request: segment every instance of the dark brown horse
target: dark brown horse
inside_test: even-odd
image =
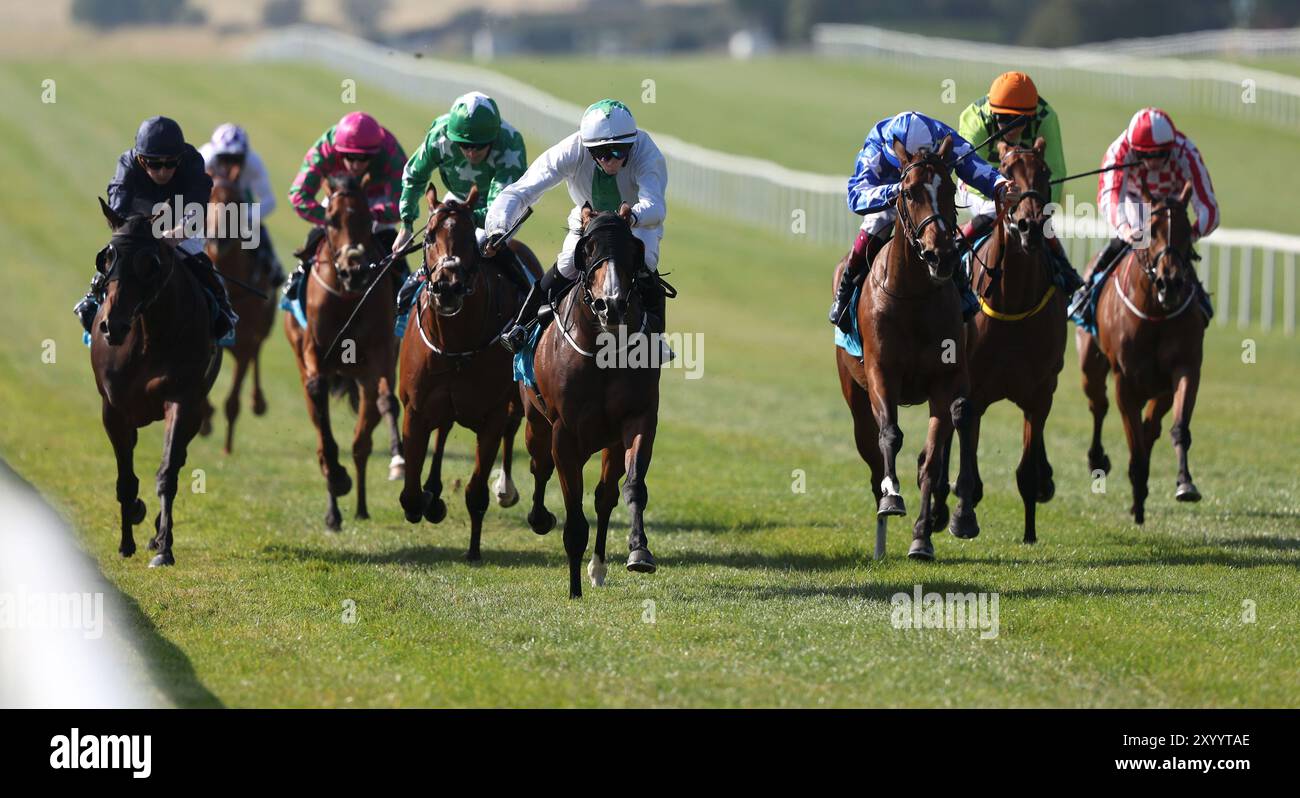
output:
[[[207,393],[219,372],[221,357],[212,335],[208,304],[199,284],[172,249],[156,239],[149,216],[119,217],[100,199],[101,210],[113,232],[110,243],[97,257],[97,268],[107,279],[106,295],[92,327],[91,363],[102,402],[102,422],[114,450],[117,463],[116,495],[120,508],[120,555],[130,558],[136,550],[132,527],[145,519],[147,507],[138,496],[139,482],[134,472],[133,460],[138,428],[165,419],[163,455],[157,474],[157,493],[161,502],[149,548],[157,551],[149,567],[173,565],[173,506],[180,470],[185,464],[188,445],[200,428]]]
[[[465,490],[465,500],[472,524],[467,560],[479,561],[482,524],[489,501],[488,475],[504,437],[506,445],[502,486],[497,491],[502,506],[512,506],[519,498],[510,480],[510,447],[522,417],[512,371],[511,355],[498,345],[500,330],[516,315],[520,299],[515,288],[495,263],[480,257],[472,210],[479,197],[476,185],[463,202],[452,198],[441,204],[431,186],[428,193],[430,216],[425,235],[423,261],[428,283],[410,313],[400,352],[401,374],[399,394],[406,411],[403,433],[406,463],[405,484],[400,499],[407,521],[439,523],[447,514],[442,492],[441,467],[446,437],[456,423],[476,432],[476,466]],[[531,251],[516,241],[511,247],[539,280],[542,268]],[[429,476],[422,489],[419,482],[430,434],[437,433]]]
[[[911,559],[933,560],[932,530],[942,528],[947,489],[945,455],[955,426],[962,439],[963,472],[968,474],[971,422],[960,300],[951,278],[957,264],[955,190],[946,162],[953,143],[947,136],[935,151],[908,153],[900,142],[894,145],[901,172],[893,237],[878,253],[864,283],[856,315],[862,338],[863,360],[835,348],[842,391],[853,417],[855,440],[860,455],[870,468],[873,493],[877,501],[876,558],[884,555],[887,516],[906,514],[895,464],[904,437],[898,425],[898,406],[928,402],[930,419],[925,448],[919,460],[920,507],[909,552]],[[972,480],[957,485],[969,512],[953,519],[955,533],[972,538],[979,532],[970,498]],[[836,281],[847,262],[847,255],[837,267]]]
[[[1110,462],[1101,443],[1102,424],[1108,407],[1105,379],[1108,371],[1113,372],[1116,396],[1130,452],[1129,477],[1133,492],[1132,514],[1137,525],[1144,523],[1150,456],[1164,416],[1172,406],[1174,419],[1170,434],[1178,460],[1175,499],[1193,503],[1201,498],[1188,469],[1188,451],[1191,445],[1190,422],[1198,391],[1203,351],[1204,319],[1196,301],[1197,284],[1187,204],[1193,187],[1188,183],[1177,197],[1152,198],[1143,186],[1143,198],[1152,209],[1149,246],[1125,253],[1102,289],[1096,312],[1098,333],[1094,337],[1081,327],[1075,330],[1084,388],[1094,420],[1092,441],[1088,453],[1089,468],[1096,474],[1109,472]]]
[[[267,406],[260,382],[260,350],[271,329],[275,307],[269,274],[258,267],[253,249],[247,246],[249,239],[242,234],[239,225],[246,203],[237,188],[240,166],[213,175],[213,187],[208,208],[208,232],[206,251],[218,272],[235,280],[226,280],[231,303],[239,318],[234,345],[229,348],[235,362],[231,388],[224,405],[227,429],[223,452],[232,453],[235,422],[240,412],[240,390],[251,365],[253,379],[252,396],[253,414],[260,416],[266,412]],[[261,298],[241,284],[257,287],[265,295]]]
[[[326,232],[315,252],[309,273],[302,286],[307,327],[299,328],[292,314],[284,313],[286,334],[297,359],[310,417],[318,433],[318,459],[328,487],[327,529],[338,530],[342,522],[336,498],[348,494],[353,482],[339,460],[339,450],[330,426],[329,397],[332,392],[349,396],[358,416],[352,444],[353,461],[357,472],[357,519],[369,518],[366,496],[365,466],[372,449],[371,435],[382,414],[388,421],[393,468],[400,458],[401,448],[397,417],[399,410],[393,394],[396,344],[393,334],[394,311],[389,292],[381,286],[360,310],[327,361],[325,356],[379,271],[369,267],[382,257],[372,238],[372,217],[364,190],[364,181],[348,180],[332,184],[328,202]]]
[[[610,516],[619,499],[618,480],[627,472],[623,492],[630,518],[628,571],[653,573],[657,566],[648,546],[643,517],[648,497],[645,482],[656,432],[660,374],[658,367],[625,367],[631,361],[603,348],[634,340],[650,326],[633,278],[645,254],[630,229],[630,207],[624,202],[617,213],[582,210],[583,233],[576,247],[574,261],[580,280],[554,308],[555,319],[537,341],[534,363],[537,391],[520,386],[527,417],[526,441],[535,482],[529,521],[535,532],[545,535],[556,521],[544,504],[545,485],[557,467],[565,505],[564,544],[569,567],[570,598],[582,597],[581,567],[590,532],[583,506],[583,467],[593,453],[603,450],[601,476],[593,494],[598,531],[588,574],[594,586],[603,585],[606,576],[605,547]]]
[[[1000,171],[1016,185],[1007,207],[1000,209],[992,233],[972,258],[972,286],[979,297],[981,310],[967,326],[967,343],[971,389],[972,431],[973,509],[984,493],[977,458],[981,416],[991,404],[1007,398],[1023,412],[1022,456],[1015,475],[1024,510],[1024,543],[1036,542],[1036,503],[1049,501],[1055,492],[1043,434],[1064,359],[1066,331],[1066,299],[1053,284],[1045,231],[1047,220],[1045,207],[1050,201],[1050,173],[1043,158],[1045,140],[1039,137],[1031,149],[999,143]]]

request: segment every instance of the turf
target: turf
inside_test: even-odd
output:
[[[1000,405],[984,421],[982,535],[971,542],[936,536],[937,564],[919,565],[904,559],[911,523],[894,521],[887,560],[870,558],[874,510],[837,384],[825,311],[835,253],[674,206],[662,257],[682,295],[669,306],[673,328],[705,338],[704,376],[692,381],[676,368],[664,373],[660,433],[649,478],[648,532],[661,572],[652,576],[627,574],[614,559],[608,586],[568,600],[560,534],[539,538],[526,529],[524,507],[489,510],[481,567],[462,561],[469,525],[457,495],[442,526],[406,525],[377,456],[371,465],[371,521],[346,520],[339,535],[323,529],[325,495],[294,364],[278,328],[265,348],[267,416],[242,415],[233,456],[223,457],[215,438],[194,443],[177,501],[176,568],[149,571],[143,557],[118,559],[113,465],[79,328],[70,313],[106,234],[94,200],[141,117],[167,111],[196,139],[229,117],[244,123],[283,190],[309,142],[342,113],[337,76],[304,67],[146,63],[0,64],[0,174],[6,335],[0,336],[0,455],[59,508],[130,610],[115,622],[137,634],[160,690],[175,705],[276,706],[553,705],[574,706],[1184,706],[1295,705],[1300,691],[1296,574],[1300,559],[1300,486],[1294,462],[1300,360],[1295,340],[1256,333],[1257,361],[1242,363],[1242,333],[1212,329],[1195,429],[1193,469],[1206,501],[1192,507],[1172,501],[1174,465],[1166,437],[1157,448],[1148,524],[1139,531],[1128,522],[1123,439],[1113,414],[1105,436],[1116,466],[1104,494],[1095,493],[1084,460],[1088,420],[1075,369],[1067,364],[1048,433],[1059,491],[1040,512],[1039,545],[1022,546],[1013,472],[1020,438],[1017,414]],[[973,631],[898,631],[890,624],[890,596],[919,584],[927,591],[999,593],[1000,635],[984,641]],[[361,85],[360,103],[411,143],[434,112],[380,95]],[[556,192],[543,203],[521,237],[544,253],[557,247],[566,200]],[[157,426],[142,434],[136,460],[147,504],[162,434]],[[268,221],[281,253],[297,243],[306,227],[283,210]],[[468,476],[469,436],[456,432],[445,481]],[[913,461],[925,419],[915,408],[905,412],[905,464]],[[840,123],[822,119],[807,126],[808,158]],[[741,150],[762,146],[754,125],[740,124],[749,141],[707,141]],[[41,79],[57,79],[57,104],[40,104]],[[620,552],[626,521],[619,509],[609,551]],[[845,161],[862,120],[845,118]],[[206,493],[188,493],[193,469],[204,470]],[[352,420],[339,405],[337,429],[344,438]],[[520,490],[532,486],[524,461],[517,460]],[[346,601],[355,602],[356,623],[342,621]],[[904,496],[916,510],[911,477],[904,476]],[[1254,602],[1256,621],[1242,622],[1245,601]],[[663,109],[673,89],[665,79],[659,90]],[[224,398],[228,373],[213,393]]]

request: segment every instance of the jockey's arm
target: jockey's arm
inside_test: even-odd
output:
[[[1183,145],[1179,150],[1179,165],[1187,180],[1192,183],[1191,203],[1195,213],[1195,220],[1192,233],[1195,240],[1210,234],[1218,227],[1220,216],[1217,200],[1210,176],[1198,149],[1190,140],[1184,139]]]
[[[1130,178],[1127,174],[1127,169],[1111,169],[1129,155],[1127,147],[1122,136],[1107,149],[1101,167],[1110,171],[1103,171],[1098,177],[1098,195],[1097,199],[1099,216],[1109,224],[1120,238],[1131,240],[1134,231],[1128,221],[1124,206],[1129,189]]]
[[[637,173],[638,199],[631,209],[636,227],[653,227],[662,225],[666,217],[665,193],[667,181],[667,172],[665,159],[648,137],[641,133],[642,142],[637,142],[644,147],[647,143],[654,152],[642,151]],[[654,157],[643,157],[651,154]]]
[[[856,160],[854,174],[849,178],[847,186],[847,200],[850,210],[859,215],[865,215],[878,212],[889,207],[898,193],[899,188],[896,174],[884,175],[885,163],[879,146],[869,138]]]
[[[405,164],[402,171],[399,207],[399,214],[404,228],[410,229],[419,217],[421,200],[430,182],[434,171],[441,163],[441,155],[436,145],[433,126],[427,131],[425,139]]]
[[[259,214],[263,219],[273,213],[277,206],[277,202],[265,164],[256,152],[249,150],[246,156],[244,168],[242,173],[250,189],[255,200],[259,205]]]
[[[520,219],[527,209],[539,201],[544,193],[575,173],[579,157],[585,156],[578,134],[574,134],[548,149],[532,163],[519,179],[501,191],[489,207],[485,220],[485,231],[489,237],[503,235]]]
[[[323,178],[321,167],[328,159],[324,148],[328,142],[324,134],[308,151],[288,195],[289,202],[301,219],[316,225],[324,225],[326,221],[325,208],[316,200]]]

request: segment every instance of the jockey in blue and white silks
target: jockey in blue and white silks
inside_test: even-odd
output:
[[[853,292],[867,272],[871,261],[889,236],[896,219],[895,201],[900,187],[901,171],[893,146],[895,141],[901,142],[909,154],[924,148],[934,152],[945,137],[951,136],[952,144],[947,162],[963,182],[976,188],[987,196],[999,196],[1009,183],[995,168],[973,152],[972,145],[946,124],[916,112],[906,111],[880,121],[869,132],[857,157],[853,174],[847,182],[847,202],[850,210],[865,217],[837,291],[830,317],[832,324],[851,326],[848,309]],[[970,293],[967,285],[963,293]]]

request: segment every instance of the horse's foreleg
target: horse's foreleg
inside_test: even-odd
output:
[[[144,503],[138,496],[139,482],[134,472],[133,460],[134,450],[137,440],[137,428],[104,401],[102,411],[103,425],[113,447],[117,465],[116,496],[120,512],[120,537],[119,552],[122,557],[131,557],[136,550],[132,527],[143,520],[147,511]]]
[[[1172,405],[1174,398],[1172,392],[1155,397],[1148,401],[1143,421],[1143,438],[1149,458],[1152,454],[1155,442],[1159,439],[1162,419]]]
[[[465,558],[471,562],[476,562],[482,559],[480,546],[483,522],[489,502],[488,478],[496,457],[502,435],[502,428],[505,422],[504,412],[496,417],[484,422],[477,435],[475,467],[465,490],[465,501],[471,524],[471,534],[469,548]]]
[[[406,459],[403,454],[402,440],[399,428],[400,404],[392,388],[395,383],[391,374],[379,381],[377,403],[378,411],[387,422],[390,440],[388,481],[395,481],[403,478],[406,468]]]
[[[849,403],[854,425],[854,438],[857,451],[869,469],[870,490],[878,507],[882,498],[881,483],[884,466],[880,447],[879,432],[866,391],[854,384],[849,390]],[[887,516],[878,516],[876,522],[875,559],[882,559],[885,555],[887,524]]]
[[[975,508],[982,499],[982,481],[979,475],[977,452],[982,409],[967,397],[958,396],[948,408],[949,420],[959,439],[959,473],[955,490],[958,500],[949,525],[949,531],[956,537],[966,539],[977,537],[980,531]]]
[[[1016,471],[1017,486],[1023,503],[1024,519],[1023,542],[1029,544],[1036,543],[1036,507],[1039,497],[1042,479],[1046,476],[1042,473],[1043,449],[1043,430],[1045,423],[1045,415],[1038,409],[1023,411],[1022,456]]]
[[[610,517],[619,500],[618,482],[624,473],[625,465],[623,447],[610,447],[603,450],[601,475],[600,480],[595,489],[594,503],[597,519],[597,534],[592,558],[588,565],[588,575],[592,585],[598,587],[604,585],[607,571],[606,560],[606,543]]]
[[[1188,464],[1188,455],[1192,440],[1190,423],[1195,404],[1199,386],[1199,366],[1176,373],[1175,378],[1176,385],[1173,402],[1174,418],[1170,433],[1178,460],[1178,472],[1175,498],[1180,501],[1195,502],[1200,500],[1201,495],[1192,480]]]
[[[373,449],[373,431],[380,421],[378,381],[363,379],[358,381],[359,393],[358,415],[352,444],[352,451],[356,476],[357,502],[354,516],[358,519],[369,519],[366,485],[366,469],[368,459]]]
[[[630,572],[655,573],[657,566],[648,546],[648,541],[644,527],[644,512],[648,503],[648,492],[645,482],[646,475],[650,465],[656,431],[656,420],[654,416],[649,415],[625,421],[623,427],[623,439],[626,476],[623,492],[631,523],[628,541],[630,554],[626,566]]]
[[[529,403],[527,407],[527,423],[525,429],[525,443],[530,456],[530,470],[534,478],[532,505],[527,516],[530,527],[536,534],[545,535],[555,526],[556,518],[545,506],[545,488],[555,468],[552,452],[552,427],[542,414]]]
[[[150,567],[174,565],[173,544],[173,503],[177,491],[178,475],[186,461],[188,444],[198,432],[202,422],[202,404],[197,401],[168,402],[165,406],[165,427],[162,458],[157,475],[157,491],[160,501],[156,535],[149,547],[158,551],[149,563]]]
[[[589,537],[589,527],[583,507],[583,471],[584,460],[576,437],[559,422],[552,427],[552,452],[564,498],[566,514],[563,537],[569,570],[570,598],[580,598],[582,594],[581,577],[581,563]]]
[[[952,435],[952,421],[947,397],[937,397],[930,400],[930,416],[925,447],[918,471],[918,484],[920,491],[920,509],[914,525],[914,537],[908,553],[909,558],[928,561],[935,559],[931,537],[934,489],[942,477],[943,453]]]
[[[1108,474],[1111,468],[1111,462],[1105,452],[1101,437],[1104,420],[1109,406],[1106,383],[1111,365],[1101,351],[1095,337],[1081,329],[1076,329],[1076,342],[1082,374],[1082,384],[1093,419],[1093,428],[1090,446],[1087,453],[1090,472]]]
[[[1136,523],[1140,525],[1144,523],[1145,517],[1144,506],[1148,491],[1149,460],[1145,444],[1141,413],[1142,407],[1141,400],[1137,397],[1135,388],[1121,374],[1116,374],[1115,384],[1116,392],[1116,399],[1123,423],[1130,452],[1130,460],[1128,473],[1133,493],[1133,503],[1130,509]]]
[[[260,352],[262,343],[260,339],[257,343],[251,358],[253,383],[251,398],[252,402],[252,411],[257,417],[266,413],[267,403],[262,388],[260,376]]]
[[[522,421],[523,415],[517,400],[509,403],[505,429],[503,434],[502,459],[502,471],[501,476],[494,484],[492,489],[499,505],[504,508],[513,506],[519,501],[519,494],[512,477],[513,448],[516,434]]]
[[[399,500],[404,512],[404,516],[409,523],[418,524],[423,517],[426,507],[426,498],[420,484],[420,477],[428,450],[429,437],[433,431],[433,425],[426,413],[416,412],[408,406],[404,419],[402,439],[406,466],[404,472],[404,483]],[[410,393],[406,397],[411,400]]]
[[[224,410],[227,423],[227,430],[223,452],[228,455],[232,452],[235,423],[240,411],[240,400],[239,395],[249,364],[248,358],[242,358],[237,354],[233,356],[236,362],[230,391],[224,405]]]
[[[903,443],[903,433],[897,422],[897,405],[885,382],[885,378],[877,371],[868,370],[867,376],[870,387],[870,397],[878,431],[878,446],[881,454],[884,473],[879,486],[878,517],[906,515],[905,505],[900,492],[900,483],[897,476],[896,460]]]
[[[433,437],[433,457],[429,458],[429,476],[424,482],[424,519],[432,524],[440,524],[447,515],[447,503],[442,500],[442,455],[447,449],[447,435],[451,433],[453,421],[448,420],[438,427]]]
[[[324,522],[327,528],[335,531],[341,528],[341,518],[336,497],[348,494],[351,488],[351,479],[339,461],[337,444],[332,434],[329,412],[329,391],[327,381],[323,376],[317,375],[309,378],[304,378],[304,387],[310,417],[318,432],[318,460],[321,470],[327,481],[328,507]]]

